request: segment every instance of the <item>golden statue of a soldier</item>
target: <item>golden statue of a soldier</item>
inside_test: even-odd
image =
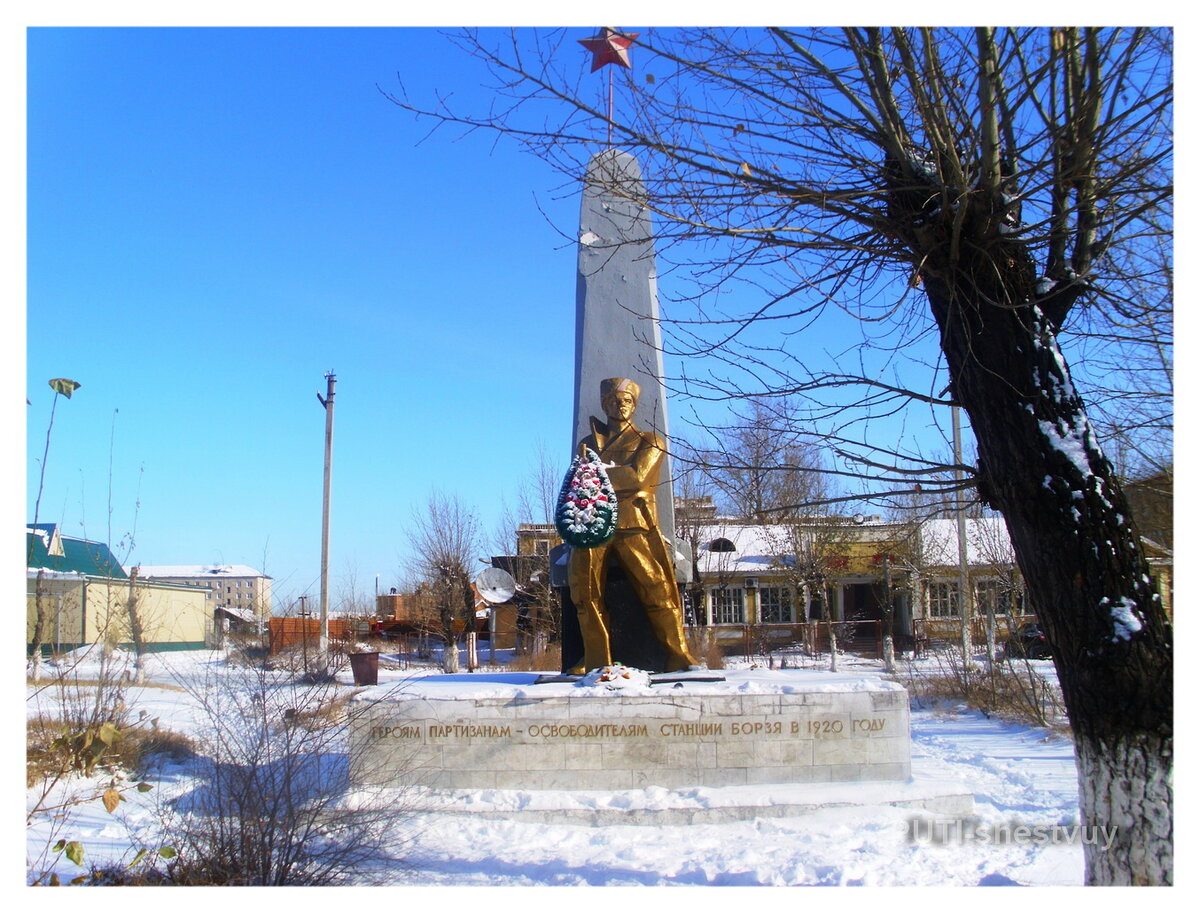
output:
[[[592,449],[600,458],[617,497],[617,528],[611,540],[593,548],[572,548],[568,565],[568,586],[577,614],[584,647],[583,665],[570,670],[577,674],[612,664],[609,618],[605,603],[606,561],[612,553],[624,568],[646,614],[649,625],[666,652],[667,672],[700,668],[686,646],[682,622],[682,609],[670,549],[659,528],[656,495],[666,444],[658,434],[638,429],[632,420],[641,391],[637,383],[625,378],[611,378],[601,381],[601,404],[608,423],[591,418],[592,433],[578,444],[581,453]]]

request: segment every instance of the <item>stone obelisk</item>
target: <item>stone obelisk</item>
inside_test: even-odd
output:
[[[585,178],[581,207],[578,262],[575,365],[575,402],[571,447],[590,433],[589,416],[600,414],[599,395],[601,379],[626,376],[642,388],[635,419],[640,428],[653,430],[670,442],[666,395],[663,383],[663,365],[652,226],[639,164],[632,155],[609,148],[592,157]],[[664,459],[662,479],[656,496],[660,529],[674,550],[675,540],[670,456]]]

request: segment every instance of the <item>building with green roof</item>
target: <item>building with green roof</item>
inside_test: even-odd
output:
[[[213,622],[207,589],[139,579],[125,571],[107,544],[63,535],[56,524],[27,524],[26,539],[27,577],[27,648],[32,649],[33,633],[40,612],[43,622],[42,649],[44,653],[60,652],[100,642],[112,647],[129,649],[135,646],[134,630],[140,630],[141,648],[146,652],[203,648],[212,640]]]
[[[44,569],[60,573],[119,579],[128,579],[127,574],[108,546],[103,543],[62,536],[56,524],[28,524],[26,532],[27,566],[30,570]]]

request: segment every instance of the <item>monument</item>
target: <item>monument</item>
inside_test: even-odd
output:
[[[614,663],[611,604],[621,613],[642,613],[658,645],[665,655],[662,671],[699,670],[699,666],[687,648],[682,622],[682,607],[673,558],[659,525],[657,504],[661,467],[667,455],[665,441],[659,434],[639,429],[632,421],[641,391],[638,384],[627,378],[608,378],[600,383],[600,397],[607,422],[591,417],[591,433],[579,443],[580,454],[594,453],[601,464],[596,471],[606,473],[616,500],[616,527],[611,539],[595,545],[572,545],[568,560],[569,593],[583,644],[583,658],[566,667],[579,675]],[[610,594],[608,581],[615,564],[632,586],[636,601],[619,592]],[[646,652],[630,646],[631,655],[614,657],[627,664]]]
[[[564,676],[512,672],[408,678],[402,673],[354,696],[366,706],[351,715],[350,772],[357,783],[430,789],[430,807],[442,812],[584,824],[684,824],[801,814],[834,804],[897,805],[936,814],[967,815],[972,806],[969,790],[912,776],[908,698],[903,686],[873,677],[810,671],[732,670],[717,680],[677,672],[697,665],[684,640],[679,598],[680,554],[674,542],[667,430],[652,243],[633,158],[610,150],[593,158],[584,192],[580,232],[576,364],[576,399],[573,447],[593,464],[590,492],[615,497],[616,516],[601,508],[602,535],[583,535],[581,547],[552,551],[552,580],[564,596],[562,647]],[[627,680],[609,677],[613,661],[645,671]],[[517,809],[507,790],[521,791]],[[595,798],[586,791],[618,791]]]
[[[633,380],[640,388],[638,424],[669,441],[668,412],[665,389],[653,234],[640,167],[633,156],[610,148],[592,157],[585,175],[580,214],[576,290],[574,410],[570,445],[574,446],[591,432],[590,419],[596,408],[602,380],[618,376]],[[657,505],[660,529],[668,541],[675,539],[670,457],[664,453]]]
[[[580,215],[576,308],[575,387],[572,445],[603,443],[631,461],[635,451],[615,444],[607,426],[631,421],[608,413],[606,384],[624,380],[632,396],[637,419],[635,429],[642,451],[640,477],[634,485],[628,468],[617,471],[627,484],[625,506],[618,487],[616,544],[591,557],[561,548],[552,557],[552,581],[562,597],[562,672],[587,671],[605,659],[653,671],[673,671],[698,665],[682,642],[682,625],[667,621],[665,585],[671,588],[669,613],[682,617],[678,584],[687,580],[691,568],[686,546],[675,540],[667,400],[665,391],[653,235],[640,168],[634,156],[610,148],[593,156],[585,175]],[[640,539],[637,560],[625,543]],[[593,417],[598,404],[607,415],[606,422]],[[648,585],[651,566],[656,584]]]
[[[568,528],[576,544],[551,551],[551,580],[563,596],[562,653],[564,676],[514,672],[408,678],[404,673],[354,696],[364,709],[351,715],[350,769],[356,783],[435,790],[430,807],[442,812],[587,824],[683,824],[800,814],[831,805],[900,805],[937,814],[970,815],[970,791],[912,775],[908,697],[903,686],[877,677],[798,670],[732,670],[722,678],[676,672],[696,665],[684,641],[678,583],[686,579],[690,562],[675,539],[667,421],[652,234],[639,168],[632,156],[610,149],[592,157],[584,186],[579,239],[573,447],[581,456],[563,489],[574,492]],[[587,42],[600,61],[627,64],[629,37],[606,30]],[[645,671],[612,669],[613,661]],[[598,397],[604,419],[593,416]]]

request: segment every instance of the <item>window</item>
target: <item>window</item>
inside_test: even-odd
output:
[[[703,605],[703,591],[689,588],[684,591],[683,597],[684,619],[685,625],[701,625],[706,623]]]
[[[821,621],[830,620],[827,616],[827,610],[830,615],[836,614],[836,595],[834,587],[825,587],[823,593],[816,589],[809,590],[809,597],[807,621]]]
[[[929,615],[934,618],[945,617],[957,617],[959,613],[958,606],[958,588],[957,583],[943,582],[929,583]]]
[[[549,556],[550,546],[549,540],[543,539],[539,539],[534,541],[534,553],[539,556]]]
[[[721,537],[713,540],[709,545],[710,552],[727,553],[731,553],[736,551],[736,547],[732,541],[726,538]]]
[[[714,623],[719,624],[744,624],[745,610],[744,589],[740,588],[725,588],[713,590],[714,610]]]
[[[791,591],[781,587],[764,587],[759,590],[759,616],[762,623],[772,624],[791,623],[793,618]]]
[[[976,611],[981,614],[991,611],[993,615],[1018,614],[1024,614],[1024,595],[1020,588],[999,580],[984,580],[976,583]]]

